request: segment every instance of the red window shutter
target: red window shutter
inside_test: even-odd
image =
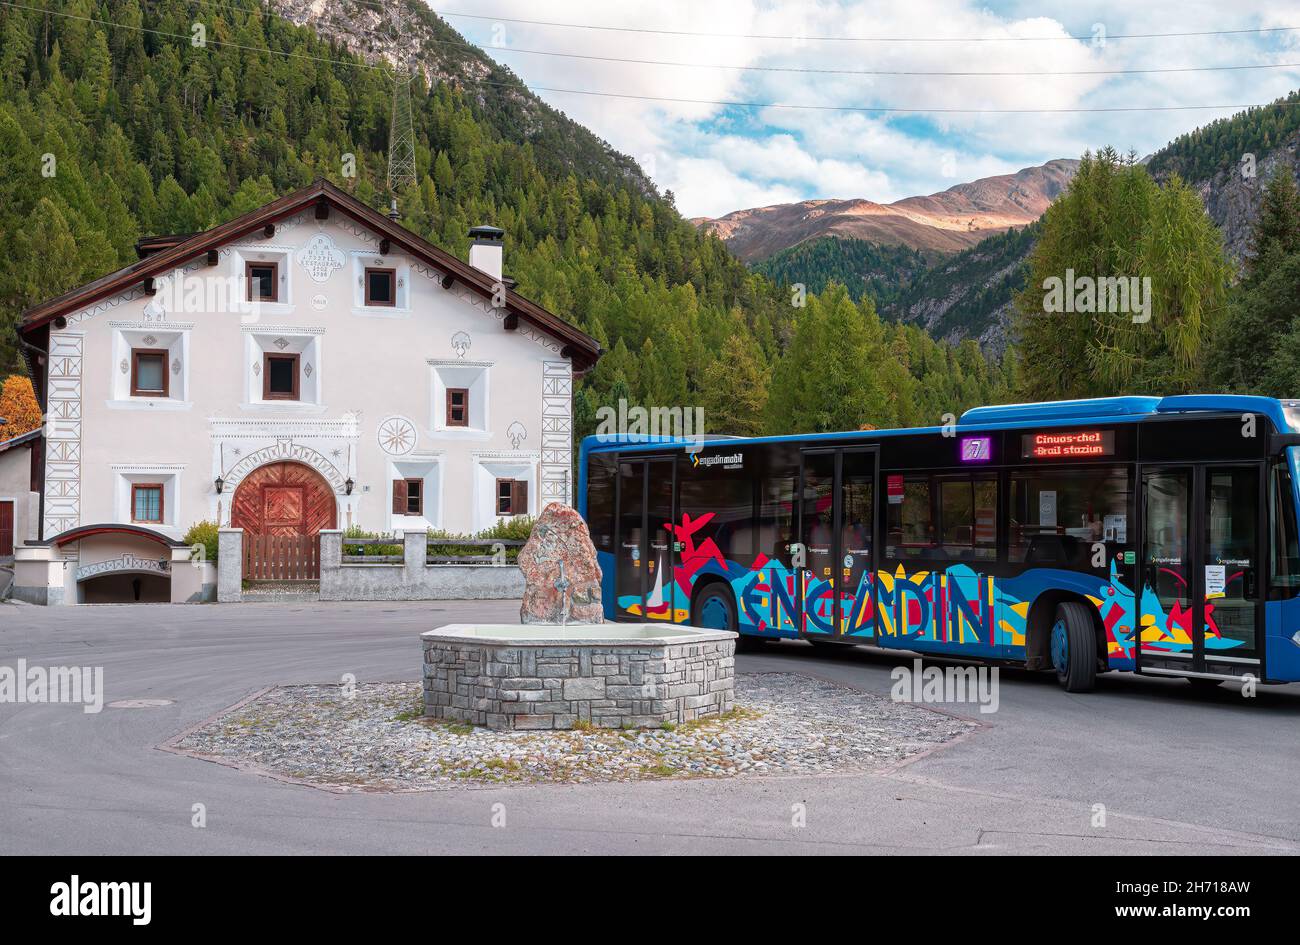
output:
[[[524,480],[514,480],[511,484],[511,515],[522,515],[527,513],[528,509],[528,496],[527,491],[528,483]]]
[[[405,515],[407,510],[407,482],[403,479],[393,480],[393,493],[392,512],[396,515]]]

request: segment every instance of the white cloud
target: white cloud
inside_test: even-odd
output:
[[[1154,39],[1116,39],[1121,34],[1300,25],[1300,3],[1279,3],[1260,10],[1214,5],[1202,20],[1184,2],[1101,0],[1084,11],[1071,4],[1005,3],[997,13],[976,0],[925,0],[792,4],[739,0],[678,0],[600,7],[576,0],[551,0],[543,7],[525,0],[493,0],[491,13],[504,17],[728,35],[689,36],[563,28],[447,17],[448,22],[533,85],[694,101],[654,101],[539,92],[542,97],[643,163],[661,188],[673,190],[683,214],[716,216],[734,209],[815,197],[859,197],[886,202],[1109,144],[1147,154],[1179,134],[1233,110],[1032,114],[914,114],[773,108],[743,110],[699,102],[738,101],[878,108],[1017,109],[1125,108],[1142,105],[1255,104],[1269,101],[1300,85],[1300,69],[1069,76],[876,76],[661,66],[510,53],[511,48],[579,53],[590,56],[807,70],[1026,72],[1142,69],[1300,61],[1300,31]],[[741,38],[741,34],[822,37],[959,37],[962,42],[892,43]],[[1013,37],[1055,37],[1052,41],[1005,41]],[[507,50],[490,46],[494,36],[503,40]]]

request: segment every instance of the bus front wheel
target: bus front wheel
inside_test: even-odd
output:
[[[702,591],[695,601],[692,613],[692,625],[703,628],[738,632],[738,623],[735,604],[730,588],[722,584],[713,584]],[[760,640],[740,634],[736,642],[736,650],[749,650],[760,644]]]
[[[1091,615],[1084,604],[1076,602],[1062,602],[1056,609],[1055,620],[1050,630],[1049,649],[1052,664],[1059,682],[1067,692],[1086,692],[1094,689],[1096,677],[1096,639]]]

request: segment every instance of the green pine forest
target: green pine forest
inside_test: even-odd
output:
[[[821,293],[833,282],[843,284],[855,300],[870,296],[882,310],[892,303],[932,261],[921,251],[905,246],[890,246],[853,238],[820,237],[799,243],[753,265],[753,269],[779,282],[791,284],[801,282],[811,291]]]
[[[1006,398],[1016,382],[1012,360],[988,361],[974,345],[938,345],[917,328],[883,325],[869,299],[856,304],[839,285],[802,301],[734,259],[717,239],[699,234],[626,158],[536,99],[506,70],[494,67],[488,86],[413,83],[418,185],[401,195],[402,223],[464,259],[469,225],[488,222],[507,230],[506,268],[521,292],[595,336],[608,351],[574,396],[578,433],[591,432],[602,405],[704,405],[710,430],[741,433],[936,423],[943,414]],[[26,307],[136,260],[133,244],[140,236],[205,229],[324,176],[376,207],[386,208],[385,175],[391,88],[386,70],[370,68],[308,29],[255,9],[183,0],[69,0],[44,5],[52,14],[0,5],[0,159],[7,169],[0,186],[0,313],[11,325]],[[20,370],[13,332],[0,332],[2,369]],[[207,25],[208,45],[196,48],[188,40],[195,16]],[[356,155],[356,177],[340,175],[345,153]],[[44,154],[55,156],[56,174],[42,176]]]

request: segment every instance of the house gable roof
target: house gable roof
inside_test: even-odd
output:
[[[0,440],[0,454],[14,448],[35,443],[40,437],[43,429],[39,427],[33,430],[6,440]],[[0,434],[3,434],[3,427],[0,427]]]
[[[19,320],[19,332],[30,341],[29,336],[58,317],[128,289],[131,285],[167,272],[212,249],[244,237],[305,208],[324,203],[458,282],[488,299],[494,296],[496,287],[493,278],[396,223],[324,179],[317,179],[311,185],[203,232],[185,238],[167,237],[142,242],[151,251],[137,262],[28,309]],[[561,342],[563,356],[572,359],[575,372],[582,372],[593,366],[602,352],[597,341],[574,326],[510,289],[510,280],[504,280],[506,288],[505,310]]]

